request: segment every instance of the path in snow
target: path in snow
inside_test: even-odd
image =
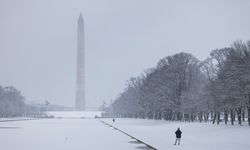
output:
[[[137,138],[118,128],[106,122],[101,120],[101,122],[109,127],[110,127],[124,134],[130,138],[136,141],[131,141],[130,143],[138,144],[142,144],[145,146],[139,146],[139,148],[137,147],[139,149],[144,149],[157,150],[157,148],[153,147],[154,146],[148,144]]]

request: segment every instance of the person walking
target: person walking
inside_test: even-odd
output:
[[[113,124],[115,122],[115,118],[113,118]]]
[[[173,145],[176,145],[178,141],[178,145],[180,145],[181,136],[182,132],[180,129],[181,128],[178,128],[175,133],[176,135],[176,136],[175,144]]]

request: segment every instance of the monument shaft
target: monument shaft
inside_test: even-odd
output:
[[[77,41],[77,62],[76,87],[76,104],[75,106],[76,110],[85,110],[86,105],[85,100],[85,54],[84,41],[85,43],[84,34],[84,21],[82,15],[80,14],[78,21]]]

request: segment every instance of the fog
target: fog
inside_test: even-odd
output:
[[[157,1],[147,0],[128,0],[124,1],[110,0],[101,1],[93,0],[74,0],[68,1],[64,0],[45,0],[41,1],[29,0],[0,0],[0,85],[5,86],[12,85],[21,91],[28,101],[43,102],[47,100],[55,104],[60,104],[70,106],[75,105],[76,59],[76,45],[77,21],[80,11],[84,18],[86,43],[85,48],[86,56],[86,95],[87,105],[95,107],[101,105],[102,101],[110,102],[110,100],[115,98],[123,89],[126,82],[130,77],[137,76],[146,69],[155,66],[160,59],[168,55],[183,51],[190,53],[202,60],[206,58],[211,50],[228,46],[235,40],[250,40],[250,34],[249,30],[250,22],[247,15],[250,14],[250,1],[244,0],[214,0],[208,1],[192,0],[188,1],[182,0],[161,0]]]

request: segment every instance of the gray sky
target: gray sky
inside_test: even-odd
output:
[[[151,67],[154,67],[161,58],[182,51],[191,53],[200,59],[205,59],[213,49],[228,46],[234,41],[239,39],[244,40],[250,40],[250,0],[244,0],[126,0],[56,0],[0,0],[0,85],[5,86],[12,85],[21,90],[26,99],[30,101],[43,102],[47,99],[53,103],[74,106],[75,102],[76,60],[76,39],[77,19],[81,11],[85,20],[86,54],[86,87],[88,106],[99,106],[104,99],[108,102],[116,97],[125,87],[125,83],[130,77],[137,76],[144,70]]]

